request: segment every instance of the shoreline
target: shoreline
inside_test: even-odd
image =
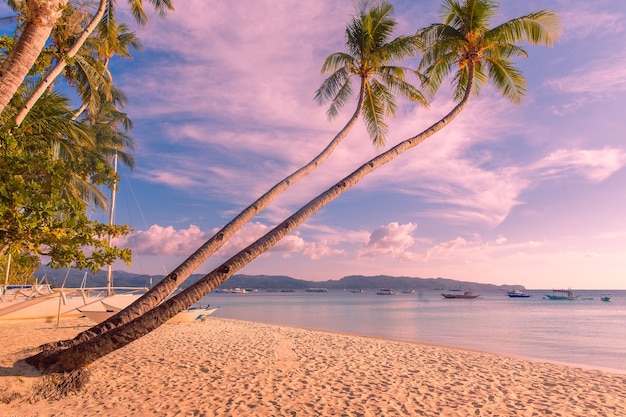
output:
[[[484,350],[458,346],[451,346],[438,343],[386,337],[372,335],[353,333],[343,331],[309,327],[301,327],[249,321],[249,320],[214,317],[212,319],[238,321],[246,323],[256,323],[269,326],[278,327],[282,327],[317,332],[336,334],[342,336],[367,338],[376,340],[412,344],[420,346],[429,346],[435,348],[440,348],[466,352],[497,356],[536,363],[546,363],[573,368],[577,368],[588,371],[595,371],[619,375],[626,377],[626,371],[608,367],[602,367],[576,363],[562,362],[534,357],[519,355],[492,352]]]
[[[626,375],[529,360],[465,349],[322,330],[303,329],[212,317],[203,322],[169,324],[90,365],[91,379],[83,392],[55,401],[41,401],[31,404],[14,400],[7,404],[0,401],[0,417],[25,416],[127,415],[184,416],[188,415],[221,416],[295,415],[398,416],[408,415],[447,416],[485,415],[522,416],[553,414],[566,416],[626,415]],[[92,325],[85,319],[63,319],[59,328],[43,321],[0,322],[0,342],[3,352],[0,368],[0,393],[18,392],[25,397],[42,378],[31,368],[16,360],[43,343],[72,337]]]

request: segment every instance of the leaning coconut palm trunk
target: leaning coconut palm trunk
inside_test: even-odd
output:
[[[323,151],[308,163],[275,185],[259,198],[247,207],[207,241],[180,265],[165,277],[156,285],[128,307],[109,319],[77,335],[74,339],[56,343],[46,348],[66,347],[92,338],[130,321],[154,307],[166,298],[233,235],[284,191],[292,185],[309,174],[326,160],[340,143],[348,134],[357,121],[362,107],[362,93],[355,112],[344,127],[332,140]]]
[[[421,92],[405,80],[406,69],[392,65],[395,61],[415,56],[419,43],[416,36],[402,36],[388,41],[396,22],[391,16],[394,7],[384,1],[368,9],[370,3],[364,2],[346,29],[347,40],[346,45],[348,52],[335,53],[329,56],[322,67],[322,72],[333,71],[316,93],[315,98],[321,104],[332,102],[327,113],[330,118],[334,118],[352,94],[351,78],[360,80],[357,107],[348,123],[321,153],[305,166],[276,185],[260,198],[249,206],[146,294],[116,316],[80,334],[72,341],[61,341],[54,346],[61,347],[84,341],[132,320],[160,303],[168,296],[235,233],[287,188],[317,168],[346,136],[361,115],[365,120],[370,138],[375,145],[382,145],[386,131],[383,115],[394,116],[396,107],[393,93],[400,94],[417,103],[427,105]]]
[[[356,184],[368,174],[390,162],[402,153],[415,147],[450,123],[465,107],[469,99],[473,78],[473,63],[469,63],[470,69],[466,94],[450,113],[418,135],[404,141],[369,161],[327,190],[312,200],[291,216],[262,237],[235,255],[191,286],[180,293],[133,320],[108,332],[61,351],[53,352],[45,351],[25,359],[27,363],[47,372],[66,372],[81,368],[149,333],[186,308],[191,306],[228,279],[236,272],[275,245],[283,238],[312,215]]]
[[[455,66],[459,69],[453,79],[456,89],[455,97],[461,100],[449,114],[420,134],[404,141],[368,162],[305,206],[270,232],[239,253],[183,292],[132,321],[61,352],[45,351],[28,359],[29,363],[39,367],[59,371],[71,370],[85,365],[123,346],[155,329],[171,317],[196,302],[262,253],[270,248],[314,213],[354,185],[369,173],[394,159],[400,154],[416,146],[450,123],[466,105],[475,87],[475,81],[482,83],[490,79],[504,95],[515,103],[525,92],[523,78],[510,61],[511,57],[527,55],[513,42],[524,41],[535,44],[551,45],[558,36],[560,28],[558,16],[552,12],[543,11],[512,20],[489,31],[486,26],[490,18],[494,15],[495,3],[489,0],[466,0],[463,5],[451,0],[445,0],[446,24],[432,25],[419,33],[427,49],[420,66],[426,70],[427,81],[434,91]]]
[[[26,6],[26,20],[22,33],[15,46],[0,66],[0,113],[2,113],[13,96],[18,90],[45,45],[56,22],[62,14],[62,8],[68,0],[56,0],[46,2],[34,1],[14,3]]]

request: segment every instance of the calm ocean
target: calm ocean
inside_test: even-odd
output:
[[[202,303],[222,306],[214,316],[294,327],[335,331],[409,341],[424,342],[483,351],[541,361],[565,364],[626,374],[626,291],[576,291],[583,299],[572,301],[554,301],[543,298],[552,290],[534,290],[531,298],[509,298],[504,292],[484,293],[477,299],[444,299],[438,291],[382,296],[372,291],[361,293],[352,293],[348,291],[333,291],[326,293],[310,293],[298,291],[292,293],[252,292],[245,294],[212,293],[203,298]],[[602,302],[599,297],[604,294],[611,294],[611,302]]]

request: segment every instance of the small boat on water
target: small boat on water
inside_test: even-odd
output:
[[[611,296],[609,295],[605,295],[601,296],[601,301],[606,302],[610,302],[611,300]]]
[[[380,288],[382,289],[378,289],[376,293],[378,295],[396,295],[396,291],[395,293],[393,290],[385,288]]]
[[[466,291],[461,294],[443,293],[441,294],[444,298],[449,299],[474,299],[480,297],[480,295],[476,295],[471,291]]]
[[[517,290],[508,291],[507,294],[510,298],[528,298],[532,296],[528,293],[524,291],[516,289]]]
[[[248,289],[242,288],[237,288],[239,287],[235,288],[219,288],[214,291],[216,293],[220,293],[239,294],[246,294],[250,292]]]
[[[304,291],[308,292],[325,293],[329,292],[327,288],[308,288]]]
[[[552,294],[546,294],[546,297],[551,300],[576,300],[580,298],[580,296],[574,294],[572,290],[571,289],[565,290],[564,289],[558,290],[554,289]]]

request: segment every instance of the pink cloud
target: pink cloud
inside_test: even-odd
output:
[[[358,251],[358,257],[365,258],[370,258],[382,256],[390,256],[397,259],[404,260],[410,259],[413,256],[409,250],[415,242],[412,234],[417,228],[417,224],[413,223],[409,223],[401,225],[397,222],[392,222],[385,226],[382,226],[372,232],[368,242]]]
[[[177,230],[172,226],[163,227],[158,225],[152,225],[148,230],[142,231],[137,231],[135,234],[119,239],[117,244],[123,247],[130,247],[137,255],[157,255],[164,256],[173,255],[180,256],[191,255],[207,238],[207,234],[201,231],[200,228],[192,224],[186,229]]]

